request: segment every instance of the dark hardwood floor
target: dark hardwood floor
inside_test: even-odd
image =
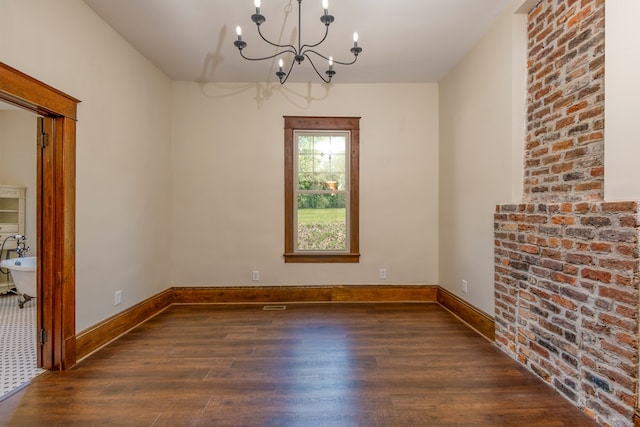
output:
[[[437,304],[287,304],[286,310],[263,310],[263,305],[175,305],[81,362],[74,369],[60,373],[49,372],[37,378],[28,387],[0,403],[0,425],[19,426],[431,426],[587,426],[596,425],[578,409]]]

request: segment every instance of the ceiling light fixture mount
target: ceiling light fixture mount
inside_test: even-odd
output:
[[[253,61],[268,60],[282,55],[291,54],[293,59],[287,72],[283,72],[284,62],[282,58],[279,59],[279,66],[276,74],[281,84],[284,84],[290,75],[293,67],[296,63],[301,64],[306,57],[318,76],[326,83],[330,83],[332,78],[336,73],[333,68],[334,64],[347,65],[352,65],[357,61],[358,55],[362,52],[362,48],[358,46],[358,33],[354,33],[353,38],[354,43],[350,51],[354,56],[352,62],[343,62],[334,60],[332,56],[326,56],[313,49],[324,42],[328,35],[330,24],[334,22],[334,16],[328,14],[328,0],[323,0],[322,5],[325,13],[319,19],[325,26],[325,33],[321,40],[314,44],[302,44],[301,39],[301,6],[302,0],[297,0],[298,4],[298,43],[297,47],[290,44],[284,45],[272,42],[265,38],[261,31],[261,26],[266,20],[265,16],[261,14],[260,10],[261,0],[254,0],[256,11],[250,18],[256,25],[258,34],[267,43],[279,49],[283,49],[270,56],[255,58],[248,57],[244,55],[243,50],[247,47],[247,43],[242,40],[242,33],[240,25],[236,28],[237,38],[233,45],[238,49],[242,58]],[[328,69],[325,71],[326,77],[319,72],[312,60],[310,53],[328,61]]]

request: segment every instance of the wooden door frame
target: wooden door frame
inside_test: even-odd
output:
[[[37,209],[37,242],[39,250],[37,276],[38,328],[45,332],[46,337],[38,358],[39,366],[51,370],[66,370],[76,364],[75,304],[75,178],[77,105],[80,101],[5,64],[0,61],[0,99],[45,117],[44,125],[49,134],[48,147],[38,150]]]

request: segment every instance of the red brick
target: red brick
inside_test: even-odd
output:
[[[560,211],[564,213],[569,213],[573,212],[573,204],[571,203],[562,203],[560,206]]]
[[[573,266],[569,264],[565,264],[563,268],[563,272],[566,274],[576,275],[578,271],[577,267]]]
[[[593,177],[604,177],[604,167],[600,166],[596,167],[593,167],[590,172],[590,175]]]
[[[586,7],[586,8],[582,10],[567,21],[567,27],[570,28],[576,25],[577,24],[592,12],[590,7]]]
[[[561,162],[563,163],[558,163],[551,166],[551,172],[555,174],[560,174],[566,172],[572,171],[575,165],[571,162]]]
[[[581,143],[579,144],[595,141],[599,141],[603,140],[604,136],[603,132],[599,131],[595,132],[593,132],[589,134],[579,136],[578,139],[578,143]]]
[[[585,147],[580,147],[566,152],[564,156],[565,161],[566,160],[570,160],[580,158],[585,156],[588,152],[587,148]]]
[[[585,366],[592,369],[596,369],[597,367],[597,363],[595,362],[590,358],[586,356],[583,356],[580,361]]]
[[[555,216],[553,217],[552,218],[552,223],[558,225],[571,225],[575,224],[575,216]]]
[[[604,268],[608,270],[614,270],[632,272],[638,272],[639,262],[638,260],[632,260],[608,259],[604,259],[599,262],[600,267]]]
[[[535,322],[538,320],[538,316],[537,316],[530,311],[525,309],[521,307],[518,313],[521,318],[525,318]]]
[[[562,297],[558,295],[552,295],[552,301],[570,310],[576,310],[577,306],[574,302],[567,298]]]
[[[550,275],[551,279],[557,282],[561,283],[565,283],[573,285],[577,282],[576,281],[575,277],[568,276],[560,273],[555,272]]]
[[[567,109],[567,114],[571,114],[583,109],[589,105],[589,102],[586,100],[584,100],[574,104]]]
[[[534,96],[536,98],[534,99],[539,99],[543,97],[544,97],[550,93],[552,89],[551,86],[548,85],[543,88],[537,91]]]
[[[582,213],[582,214],[586,213],[590,211],[590,204],[585,202],[581,202],[583,203],[579,203],[575,204],[574,208],[574,212],[578,213]]]
[[[541,346],[534,342],[529,342],[529,348],[532,350],[536,353],[545,358],[549,358],[549,353],[547,349]]]
[[[625,404],[629,406],[634,406],[636,402],[636,398],[634,394],[626,393],[624,393],[620,391],[616,391],[616,397]],[[631,388],[628,390],[632,390]]]
[[[631,333],[635,333],[636,327],[636,322],[632,320],[628,319],[623,319],[617,316],[606,314],[608,313],[600,313],[598,317],[604,323],[624,330]]]
[[[546,156],[542,159],[542,163],[543,165],[554,164],[558,162],[561,158],[561,154],[557,154],[553,155]],[[546,177],[544,182],[550,182],[549,180],[555,178],[553,177]],[[558,173],[556,172],[555,172],[552,168],[552,173]]]
[[[632,321],[636,321],[637,319],[637,315],[636,308],[635,306],[631,307],[627,307],[620,304],[616,307],[615,313],[619,316]]]
[[[600,205],[603,212],[638,212],[638,203],[633,201],[623,201],[621,202],[604,202]]]
[[[532,254],[536,254],[540,252],[540,248],[538,246],[532,245],[520,245],[520,248],[519,246],[520,251]]]
[[[588,268],[583,268],[581,273],[581,277],[597,281],[604,283],[610,283],[612,275],[609,271],[596,270]]]
[[[622,216],[619,218],[620,224],[620,226],[624,227],[628,227],[635,228],[639,226],[638,219],[636,216]]]
[[[611,252],[613,246],[609,243],[598,242],[594,242],[590,244],[590,246],[591,250],[595,252],[606,253]]]
[[[542,224],[547,222],[547,217],[544,215],[527,215],[525,221],[528,223],[538,224]]]
[[[625,257],[633,257],[637,258],[638,256],[638,247],[637,245],[627,244],[620,244],[615,247],[615,252]]]
[[[548,65],[541,69],[536,73],[535,78],[536,80],[540,80],[547,75],[553,71],[553,69],[554,69],[552,64],[548,64]]]
[[[638,349],[638,338],[634,335],[621,332],[620,332],[616,334],[616,340],[629,346],[635,349]]]
[[[579,114],[579,120],[582,121],[586,120],[590,118],[602,116],[604,112],[604,107],[600,106],[594,108],[587,111],[585,111]]]
[[[621,302],[627,304],[635,304],[638,298],[637,293],[631,292],[627,292],[609,287],[604,286],[600,287],[599,296],[611,299],[617,302]]]
[[[567,262],[569,262],[575,264],[593,264],[593,258],[591,255],[576,253],[568,253],[565,258]]]
[[[598,368],[598,373],[615,383],[629,390],[633,390],[635,387],[635,381],[625,373],[620,372],[613,369],[602,366]]]
[[[582,183],[578,183],[575,187],[577,191],[584,191],[602,189],[604,184],[600,181],[591,181],[593,182]]]
[[[553,259],[558,260],[562,258],[562,252],[557,250],[554,250],[546,248],[542,248],[541,251],[541,255],[545,257]]]
[[[616,275],[614,280],[616,284],[618,284],[622,286],[634,286],[635,282],[632,277],[628,277],[620,275]]]
[[[565,128],[575,123],[576,121],[575,117],[573,116],[568,116],[570,117],[565,117],[561,119],[556,122],[556,130],[564,129]]]
[[[609,333],[610,331],[610,327],[602,323],[590,321],[591,320],[584,320],[581,325],[582,328],[588,330],[595,332],[599,334],[603,334],[605,335]]]
[[[635,352],[630,350],[625,349],[620,346],[614,344],[606,341],[601,341],[601,348],[604,350],[609,351],[615,354],[628,360],[633,360],[635,356]]]
[[[583,252],[587,252],[589,249],[589,244],[585,242],[576,242],[575,247],[576,250]]]
[[[538,42],[542,41],[553,31],[553,27],[551,26],[547,26],[542,28],[544,29],[537,34],[536,33],[535,41]]]

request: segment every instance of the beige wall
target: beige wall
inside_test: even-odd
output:
[[[28,239],[27,244],[30,248],[29,256],[37,254],[36,223],[36,133],[37,123],[35,114],[21,110],[0,110],[0,184],[26,188],[25,213],[25,235]]]
[[[328,94],[321,85],[237,85],[210,84],[203,87],[194,83],[175,82],[173,86],[172,155],[173,169],[172,284],[192,286],[270,284],[298,285],[311,284],[438,283],[438,88],[434,84],[380,85],[333,85]],[[282,257],[284,245],[283,180],[283,115],[316,115],[361,116],[360,234],[361,260],[359,264],[285,264]],[[252,282],[252,269],[261,271],[261,282]],[[388,268],[388,280],[379,279],[380,267]]]
[[[524,16],[514,14],[515,7],[503,14],[482,39],[440,83],[440,196],[439,200],[440,218],[440,247],[439,284],[489,314],[493,315],[493,215],[497,204],[519,201],[522,195],[526,45],[526,20]],[[468,282],[468,293],[462,291],[462,280]]]
[[[605,44],[606,48],[605,63],[605,86],[606,90],[605,103],[605,200],[611,201],[620,200],[640,200],[640,169],[638,165],[640,157],[640,129],[637,124],[640,117],[640,104],[637,100],[640,96],[640,44],[640,27],[637,23],[640,19],[640,2],[633,0],[608,0],[606,4],[605,17]]]
[[[81,100],[78,112],[77,141],[77,272],[76,283],[77,305],[77,330],[81,330],[100,321],[121,310],[167,288],[169,275],[170,233],[170,81],[91,11],[81,0],[0,0],[0,57],[1,61]],[[123,305],[113,306],[115,290],[123,290]]]

